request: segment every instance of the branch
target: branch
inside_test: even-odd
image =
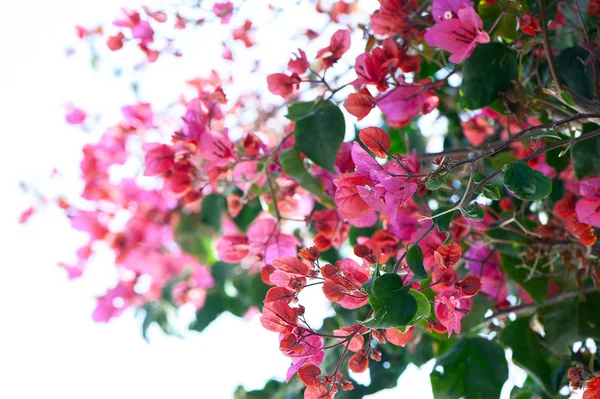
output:
[[[560,147],[569,146],[578,142],[600,135],[600,129],[584,134],[576,138],[573,138],[569,140],[565,140],[557,142],[539,149],[516,162],[527,162],[546,152]],[[505,171],[502,169],[498,169],[498,170],[482,179],[471,191],[467,196],[468,197],[472,195],[484,186],[484,185],[495,177],[503,173]]]
[[[496,312],[489,316],[484,318],[484,323],[490,320],[498,317],[505,316],[511,313],[520,313],[527,310],[534,310],[543,307],[559,303],[564,301],[564,300],[595,292],[597,291],[595,287],[589,287],[581,291],[575,291],[562,293],[548,298],[543,302],[541,303],[522,304],[518,305]]]
[[[554,60],[549,36],[547,19],[546,18],[544,2],[543,0],[538,0],[538,3],[540,11],[540,24],[542,29],[543,39],[543,43],[546,54],[547,59],[552,76],[557,88],[559,93],[560,93],[562,89],[560,81]]]
[[[453,166],[450,170],[456,169],[456,168],[468,163],[474,163],[481,159],[495,155],[507,148],[512,143],[525,134],[538,130],[550,129],[554,129],[559,126],[578,120],[585,119],[600,118],[600,113],[579,113],[569,117],[550,123],[532,126],[526,128],[514,134],[506,140],[504,141],[497,147],[472,159],[459,162]]]

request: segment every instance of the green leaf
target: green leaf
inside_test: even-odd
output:
[[[442,188],[448,188],[448,187],[443,178],[439,178],[431,179],[426,182],[426,188],[433,191]]]
[[[595,292],[576,298],[570,298],[554,305],[545,307],[540,310],[540,320],[544,327],[546,340],[556,351],[560,351],[566,355],[572,352],[572,343],[579,341],[584,341],[589,338],[599,340],[600,338],[600,306],[600,292]]]
[[[512,2],[508,4],[506,11],[510,14],[501,15],[505,1],[498,1],[492,4],[488,4],[487,2],[479,2],[478,8],[478,12],[484,23],[484,29],[489,30],[496,22],[499,17],[501,17],[497,24],[493,33],[494,36],[500,36],[506,39],[513,40],[518,37],[517,24],[517,20],[515,16],[520,11]]]
[[[374,282],[380,277],[380,265],[381,264],[377,263],[375,269],[371,275],[371,277],[361,286],[362,290],[370,296],[375,296],[373,289]]]
[[[472,298],[473,304],[471,310],[461,321],[461,334],[466,334],[474,330],[476,330],[472,332],[479,332],[483,328],[487,327],[484,321],[484,317],[487,312],[492,306],[492,302],[483,295],[477,295]]]
[[[557,59],[557,64],[558,74],[560,78],[568,87],[587,99],[592,99],[594,83],[593,73],[591,65],[587,67],[584,66],[584,61],[589,57],[589,52],[580,46],[570,47],[572,48],[563,49]]]
[[[508,367],[503,348],[497,344],[480,337],[462,339],[443,355],[438,358],[431,376],[431,382],[435,399],[495,399],[499,398],[504,383],[508,377]],[[438,370],[438,366],[443,367],[443,372]]]
[[[316,164],[328,170],[333,171],[334,162],[344,138],[345,132],[345,122],[343,114],[339,108],[331,103],[327,102],[320,105],[312,111],[296,121],[295,131],[296,147]]]
[[[201,332],[213,321],[222,313],[225,311],[225,306],[223,300],[222,294],[212,292],[214,293],[209,293],[206,297],[204,306],[196,314],[196,319],[190,324],[189,329]]]
[[[186,252],[197,257],[202,262],[208,264],[214,263],[216,260],[212,244],[212,238],[214,235],[214,230],[206,225],[198,214],[188,214],[180,213],[179,222],[174,232],[176,243]]]
[[[439,232],[445,232],[449,231],[450,225],[452,220],[454,219],[455,211],[448,212],[453,206],[440,206],[436,210],[432,212],[433,219],[432,220],[433,224],[437,227]],[[439,215],[443,213],[443,215],[437,217],[435,216]]]
[[[600,340],[600,312],[598,311],[600,308],[600,292],[593,292],[580,298],[577,306],[578,326],[578,331],[581,336],[598,340]]]
[[[225,211],[227,206],[225,197],[217,194],[210,194],[203,198],[201,206],[200,219],[201,222],[213,228],[216,232],[221,233],[221,227],[222,215]]]
[[[481,189],[481,194],[488,199],[498,201],[501,199],[501,196],[499,188],[493,185],[486,185]]]
[[[423,280],[428,278],[428,275],[423,266],[424,255],[419,245],[413,245],[407,250],[406,260],[408,265],[410,269],[414,274],[414,281]]]
[[[541,302],[546,297],[548,290],[548,277],[539,277],[529,278],[529,270],[525,268],[520,267],[523,262],[519,259],[510,256],[502,255],[501,254],[502,268],[511,279],[523,287],[529,294],[532,298],[538,302]]]
[[[312,102],[299,102],[288,105],[288,113],[285,117],[293,121],[297,121],[301,119],[312,111],[318,106],[319,102],[310,101]]]
[[[431,305],[428,298],[424,294],[419,291],[410,288],[409,293],[415,300],[417,305],[417,309],[414,317],[407,323],[407,327],[412,326],[418,323],[422,319],[429,316],[431,312]]]
[[[300,154],[296,148],[293,147],[280,152],[279,159],[285,173],[299,183],[302,188],[315,195],[322,201],[324,205],[331,207],[335,206],[331,198],[325,194],[322,182],[307,171],[301,159]]]
[[[263,211],[261,203],[259,198],[254,198],[254,199],[245,204],[242,210],[238,216],[233,219],[236,225],[239,227],[242,232],[246,232],[251,223],[255,220],[258,215]]]
[[[511,390],[510,399],[533,399],[531,398],[540,399],[550,399],[550,398],[539,385],[534,382],[529,376],[521,388],[516,386]]]
[[[373,285],[373,295],[369,297],[369,302],[374,311],[372,317],[360,323],[367,327],[380,329],[387,328],[404,328],[415,316],[417,312],[417,302],[414,296],[409,293],[410,287],[403,287],[402,280],[398,274],[392,273],[387,273],[376,279]]]
[[[464,206],[463,205],[460,209],[461,214],[466,218],[473,221],[480,221],[484,219],[485,213],[484,209],[477,203],[475,202],[470,205]]]
[[[559,157],[565,147],[560,147],[546,152],[545,159],[548,164],[555,169],[558,174],[568,167],[570,159],[568,152]],[[558,142],[555,140],[548,140],[547,143],[548,145]],[[589,141],[587,144],[589,145]]]
[[[481,189],[476,192],[482,195],[489,199],[498,201],[501,197],[499,189],[495,185],[489,184],[485,184]],[[481,173],[474,173],[474,181],[477,183],[481,182],[486,176]]]
[[[500,343],[511,348],[513,352],[513,361],[522,368],[526,369],[531,377],[549,393],[553,393],[555,390],[552,378],[553,368],[549,359],[556,357],[542,345],[542,338],[530,328],[531,319],[528,317],[520,317],[506,326],[500,334]]]
[[[600,174],[600,157],[597,155],[600,154],[600,136],[596,136],[589,139],[576,143],[571,146],[571,156],[577,178],[581,179],[584,177],[591,177]]]
[[[577,317],[577,308],[578,298],[570,298],[562,301],[560,303],[542,308],[539,312],[540,320],[544,327],[546,341],[557,351],[567,355],[572,352],[572,344],[577,341],[584,339],[578,334]]]
[[[486,44],[479,44],[468,59],[463,62],[463,81],[461,87],[463,105],[469,109],[479,109],[489,104],[498,98],[500,92],[505,92],[513,86],[511,80],[516,80],[518,76],[517,65],[517,59],[513,53],[505,44],[497,43],[490,43]]]
[[[552,190],[552,181],[542,173],[533,169],[523,162],[517,162],[507,166],[504,173],[504,184],[507,189],[514,193],[514,195],[523,200],[540,200],[549,196]]]

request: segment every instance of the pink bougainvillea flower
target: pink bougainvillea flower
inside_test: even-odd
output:
[[[388,342],[392,343],[394,345],[404,347],[411,339],[413,335],[414,331],[414,327],[415,326],[411,327],[404,333],[397,329],[393,328],[389,328],[385,330],[385,336]]]
[[[106,42],[108,47],[111,51],[115,51],[120,50],[123,46],[125,38],[124,33],[120,32],[115,35],[111,36],[109,36]]]
[[[344,341],[344,337],[348,337],[358,331],[352,338],[347,349],[353,352],[358,352],[363,348],[364,344],[364,338],[362,334],[366,333],[368,329],[357,324],[351,326],[343,326],[339,329],[333,331],[333,335],[335,335],[338,341]]]
[[[585,197],[589,199],[600,199],[600,177],[594,177],[592,178],[585,178],[580,181],[579,188],[580,194]]]
[[[124,18],[113,21],[113,25],[120,27],[125,27],[131,29],[132,35],[134,38],[139,39],[141,44],[145,44],[146,45],[153,42],[154,32],[149,23],[149,22],[141,19],[139,14],[137,11],[125,8],[121,8],[124,14]]]
[[[25,224],[33,214],[35,210],[35,206],[31,206],[21,213],[21,214],[19,218],[19,223],[21,224]]]
[[[481,117],[477,116],[460,123],[463,130],[464,135],[471,145],[476,146],[482,145],[485,141],[487,136],[493,135],[494,131],[489,125],[485,119]]]
[[[583,395],[583,399],[600,399],[600,377],[596,377],[591,380],[587,383],[585,387],[585,391]]]
[[[317,366],[322,363],[324,356],[324,352],[323,347],[324,341],[323,337],[316,335],[309,335],[302,338],[300,344],[303,348],[298,352],[285,353],[287,356],[291,358],[292,364],[286,374],[286,382],[289,382],[296,372],[305,364],[313,364]]]
[[[582,198],[577,202],[575,209],[579,222],[587,224],[596,227],[600,227],[600,200],[596,199]]]
[[[346,217],[353,218],[363,216],[371,211],[371,207],[362,199],[357,187],[360,186],[372,185],[372,181],[368,178],[364,176],[352,174],[344,174],[335,179],[334,182],[337,187],[334,197],[334,201],[341,211],[343,211]]]
[[[333,34],[330,40],[330,45],[318,51],[316,57],[321,58],[323,66],[326,68],[331,67],[335,63],[347,52],[350,47],[350,31],[346,30],[340,29]]]
[[[86,112],[79,108],[69,105],[68,108],[67,113],[65,116],[66,121],[70,124],[75,124],[73,125],[81,124],[85,121],[87,116]]]
[[[483,22],[472,7],[461,8],[457,13],[458,18],[451,17],[440,22],[433,26],[425,35],[425,39],[428,45],[441,48],[453,54],[449,58],[450,62],[459,63],[464,59],[469,57],[478,43],[488,43],[490,38],[487,32],[483,31]]]
[[[136,104],[123,106],[120,110],[125,118],[126,122],[130,127],[138,129],[149,129],[155,127],[153,119],[154,117],[154,113],[150,103],[142,102]]]
[[[215,3],[212,10],[215,14],[220,20],[222,24],[228,24],[233,14],[234,7],[232,3],[228,1],[228,2],[219,3]]]
[[[248,239],[245,235],[238,233],[231,233],[223,236],[219,241],[216,248],[220,259],[229,263],[238,263],[244,259],[248,255],[250,247],[249,244]]]
[[[409,85],[401,81],[403,85],[388,92],[382,94],[377,97],[377,105],[385,115],[389,124],[393,127],[402,127],[409,123],[412,118],[422,113],[427,114],[437,107],[439,100],[432,92],[422,85]]]
[[[349,94],[347,98],[344,102],[344,106],[349,113],[356,117],[359,121],[366,117],[375,106],[376,102],[375,98],[371,95],[367,88],[361,88],[357,93],[353,93]]]
[[[454,18],[458,18],[458,11],[464,8],[473,8],[471,1],[467,0],[433,0],[431,12],[435,22],[437,23],[449,19]]]
[[[106,227],[100,220],[102,217],[102,213],[98,211],[89,211],[77,210],[71,217],[71,225],[77,230],[87,232],[92,240],[102,240],[109,231]]]
[[[522,31],[527,34],[535,37],[540,30],[541,32],[541,28],[539,22],[536,18],[532,16],[531,12],[528,12],[519,18],[519,26]]]
[[[288,70],[293,73],[300,75],[305,73],[308,68],[310,67],[310,63],[307,58],[306,53],[302,49],[298,49],[298,54],[295,59],[291,59],[288,63]]]
[[[337,262],[335,266],[331,265],[326,265],[321,268],[321,273],[325,281],[322,288],[325,295],[330,301],[339,303],[343,307],[347,309],[355,309],[367,304],[368,298],[364,293],[360,291],[360,287],[369,279],[369,271],[368,266],[365,262],[361,265],[351,259],[344,259]]]
[[[353,161],[356,166],[356,174],[367,177],[371,175],[371,171],[375,171],[382,170],[382,168],[376,160],[365,150],[362,147],[358,142],[354,142],[351,152],[351,156]]]
[[[281,73],[275,73],[267,76],[268,89],[272,94],[279,95],[282,97],[286,97],[292,94],[298,87],[301,80],[299,76],[295,73],[289,76],[285,74]]]
[[[145,165],[144,174],[146,176],[160,176],[174,168],[175,164],[175,153],[171,147],[165,144],[155,143],[144,143],[142,149],[146,152],[144,161]]]
[[[277,332],[285,332],[296,326],[297,322],[298,312],[297,313],[298,308],[291,308],[286,300],[280,299],[272,302],[268,302],[264,304],[260,320],[263,327],[270,331]]]
[[[246,20],[242,26],[233,30],[232,33],[233,39],[241,41],[244,43],[245,47],[249,48],[253,46],[254,42],[250,36],[250,32],[252,29],[252,23],[250,20]]]
[[[94,321],[105,323],[111,319],[118,316],[131,306],[137,295],[134,290],[135,280],[129,281],[121,281],[113,288],[108,290],[104,295],[97,298],[97,304],[92,316]]]
[[[397,33],[401,37],[409,37],[414,35],[414,31],[412,31],[413,24],[410,23],[409,17],[413,11],[419,7],[419,3],[414,0],[406,0],[402,1],[396,0],[379,0],[380,4],[379,11],[370,16],[371,27],[376,34],[383,36],[390,36]]]
[[[461,328],[461,319],[470,312],[472,305],[472,300],[469,298],[465,298],[463,294],[458,290],[452,287],[445,290],[436,296],[435,301],[435,313],[440,323],[447,328],[449,337],[453,332],[459,335]]]
[[[266,264],[271,264],[275,259],[286,256],[296,257],[297,253],[296,247],[301,244],[296,237],[292,235],[280,232],[275,220],[270,218],[261,218],[254,221],[248,230],[248,238],[251,252],[263,258]]]

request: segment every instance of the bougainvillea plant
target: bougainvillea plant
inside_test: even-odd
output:
[[[278,335],[280,352],[291,359],[286,382],[270,381],[262,391],[236,391],[237,397],[359,398],[394,386],[406,366],[436,359],[431,381],[435,398],[498,398],[508,376],[507,349],[512,351],[512,361],[529,374],[523,386],[513,388],[512,398],[557,398],[581,388],[585,399],[600,398],[600,368],[594,353],[600,338],[600,134],[600,24],[600,1],[528,0],[381,0],[373,6],[350,0],[269,3],[251,0],[159,8],[123,9],[111,25],[76,28],[77,35],[93,49],[95,67],[106,53],[140,55],[144,60],[135,70],[186,61],[177,46],[186,31],[230,28],[222,43],[223,55],[210,75],[181,77],[189,87],[164,110],[141,100],[122,106],[122,120],[113,126],[96,126],[86,111],[70,105],[65,121],[104,133],[84,147],[80,172],[85,184],[80,199],[47,198],[23,212],[23,223],[41,206],[55,203],[64,210],[74,229],[88,233],[89,243],[77,251],[77,262],[59,265],[75,280],[102,243],[112,251],[120,281],[98,298],[93,320],[106,323],[132,307],[144,313],[143,332],[154,322],[169,334],[179,306],[193,306],[198,311],[190,329],[201,331],[224,311],[239,316],[258,311],[264,328]],[[273,18],[307,4],[322,27],[298,17],[298,34],[288,48],[262,49],[279,57],[281,67],[246,60],[245,53],[261,47],[258,33],[270,29],[246,18],[248,8]],[[335,313],[318,325],[309,324],[303,298],[324,296]],[[255,81],[252,90],[240,91],[240,77],[217,65],[245,67],[245,79]],[[370,369],[370,385],[360,384],[351,377]]]

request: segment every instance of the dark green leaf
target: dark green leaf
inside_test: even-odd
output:
[[[523,162],[517,162],[507,166],[504,173],[504,184],[507,189],[514,193],[514,195],[523,200],[540,200],[549,196],[552,190],[552,181],[539,171],[533,170],[530,166]]]
[[[568,87],[584,97],[592,100],[593,94],[593,89],[594,85],[593,74],[591,65],[586,68],[583,63],[589,55],[589,52],[580,46],[576,46],[571,48],[563,49],[557,59],[557,64],[558,74],[560,78]]]
[[[570,298],[552,306],[548,306],[541,309],[539,313],[540,320],[544,327],[545,336],[547,341],[556,351],[568,354],[571,352],[573,343],[580,340],[585,339],[580,336],[578,332],[577,317],[577,308],[578,298]]]
[[[404,328],[415,316],[417,312],[417,303],[414,296],[409,293],[409,286],[403,287],[401,276],[393,273],[383,275],[374,281],[373,288],[373,296],[369,296],[369,302],[374,311],[374,316],[360,323],[370,328]]]
[[[436,179],[431,179],[426,182],[426,185],[427,189],[432,190],[432,191],[437,190],[440,188],[444,188],[448,187],[445,182],[443,178],[434,178]]]
[[[215,263],[215,259],[212,247],[212,238],[214,235],[214,231],[211,227],[207,226],[197,214],[184,214],[180,214],[179,223],[175,230],[175,238],[179,246],[186,252],[195,256],[201,261],[208,264]]]
[[[212,227],[216,232],[221,232],[221,225],[222,215],[226,208],[226,201],[224,197],[220,195],[216,194],[210,194],[202,199],[200,217],[200,221],[205,224]]]
[[[377,263],[375,269],[371,275],[371,276],[361,287],[365,293],[370,296],[375,296],[375,294],[373,290],[373,286],[376,279],[380,278],[380,265],[381,264]]]
[[[503,348],[495,343],[480,337],[463,338],[437,360],[436,365],[430,376],[435,399],[495,399],[499,398],[504,383],[508,377],[508,367]],[[437,370],[439,365],[443,368],[443,372]]]
[[[438,231],[443,232],[449,231],[450,225],[452,220],[454,219],[455,211],[448,212],[453,206],[441,206],[432,212],[433,219],[432,220],[433,224],[438,228]],[[436,217],[436,215],[440,215],[441,214],[443,215]]]
[[[460,209],[461,214],[466,218],[473,221],[480,221],[484,219],[485,215],[485,210],[477,203],[475,202],[469,205],[463,206]]]
[[[589,139],[576,143],[571,146],[571,156],[577,178],[580,179],[587,177],[597,176],[600,172],[600,152],[600,136],[596,136]]]
[[[587,338],[592,338],[598,340],[600,339],[600,292],[594,292],[581,297],[577,305],[578,327],[578,332],[580,336]]]
[[[345,122],[343,114],[339,108],[331,103],[327,102],[320,105],[310,113],[297,120],[294,132],[296,141],[296,147],[311,160],[318,165],[333,172],[334,162],[344,138],[345,130]]]
[[[417,281],[427,279],[428,275],[424,268],[423,263],[424,257],[423,253],[421,249],[418,245],[413,245],[408,249],[406,257],[406,261],[410,269],[414,274],[414,280]]]
[[[500,340],[502,344],[512,349],[513,353],[513,361],[523,368],[527,370],[529,375],[549,393],[553,393],[555,389],[553,385],[552,378],[553,368],[549,360],[555,356],[552,353],[542,346],[542,338],[530,328],[531,319],[528,317],[521,317],[506,326],[500,334]]]
[[[285,117],[293,121],[297,121],[301,119],[312,111],[318,106],[318,102],[299,102],[288,105],[288,113]]]
[[[417,305],[417,309],[415,314],[411,320],[405,326],[412,326],[418,323],[422,319],[429,316],[431,312],[431,305],[428,298],[424,294],[419,291],[411,288],[408,292],[415,300]]]
[[[499,189],[495,185],[489,184],[485,184],[481,189],[476,192],[482,195],[489,199],[498,201],[501,197]],[[477,183],[481,182],[486,176],[481,173],[474,173],[474,181]]]
[[[225,311],[225,307],[221,293],[210,293],[206,298],[203,308],[199,310],[196,314],[196,320],[190,324],[189,329],[201,332],[213,321],[222,313]]]
[[[296,148],[293,147],[280,152],[279,159],[285,173],[299,183],[302,188],[315,195],[327,206],[334,206],[333,201],[324,192],[322,182],[307,171],[301,159],[300,154]]]
[[[478,45],[469,58],[464,61],[463,66],[463,81],[461,87],[463,105],[469,109],[479,109],[499,98],[499,93],[505,92],[513,86],[511,80],[516,80],[518,75],[517,66],[517,59],[513,53],[505,44],[497,43],[487,43],[489,44]]]
[[[529,376],[521,388],[515,386],[511,391],[510,398],[511,399],[550,399],[550,398],[539,385],[534,382]]]
[[[567,168],[569,164],[570,157],[568,152],[559,157],[562,151],[564,151],[564,147],[560,147],[546,152],[545,158],[547,163],[556,170],[557,174],[561,172]],[[550,144],[557,142],[556,140],[548,140],[547,143]]]
[[[250,225],[263,210],[259,198],[255,198],[244,205],[242,210],[238,216],[233,219],[236,224],[240,229],[241,231],[246,232]]]
[[[541,302],[546,297],[548,290],[548,277],[537,277],[529,278],[529,270],[522,267],[523,262],[519,259],[509,256],[501,255],[502,267],[505,272],[512,280],[516,282],[524,288],[534,300]]]
[[[481,191],[481,194],[487,198],[491,200],[495,200],[497,201],[501,199],[501,196],[499,188],[493,185],[489,184],[484,186]]]

